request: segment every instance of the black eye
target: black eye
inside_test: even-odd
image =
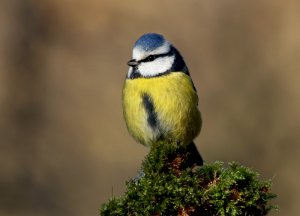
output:
[[[155,56],[153,55],[148,56],[145,60],[145,62],[153,61],[155,58]]]

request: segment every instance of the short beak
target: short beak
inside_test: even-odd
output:
[[[135,67],[139,65],[140,63],[134,59],[131,60],[127,62],[128,66]]]

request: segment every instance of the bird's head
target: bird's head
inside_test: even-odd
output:
[[[132,59],[127,63],[130,67],[128,73],[127,78],[150,77],[160,76],[169,72],[178,71],[188,73],[188,70],[181,55],[173,45],[165,39],[162,35],[154,33],[149,33],[141,36],[136,42],[133,48],[132,55]]]

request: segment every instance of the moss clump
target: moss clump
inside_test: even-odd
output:
[[[199,215],[265,215],[271,210],[276,208],[276,206],[269,205],[268,201],[277,195],[270,192],[271,181],[262,181],[258,179],[258,174],[250,169],[240,165],[235,162],[229,163],[227,167],[221,162],[217,162],[210,164],[205,164],[201,167],[196,167],[192,164],[188,164],[188,153],[185,147],[180,146],[175,143],[158,142],[156,145],[152,146],[150,152],[142,164],[143,176],[136,180],[127,182],[127,191],[124,196],[117,198],[113,197],[108,203],[101,205],[100,214],[104,216],[142,215],[156,216],[161,215],[182,215],[186,216]]]

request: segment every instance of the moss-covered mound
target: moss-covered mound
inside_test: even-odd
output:
[[[117,198],[113,197],[108,203],[102,205],[100,212],[101,216],[149,215],[153,216],[164,215],[170,216],[182,215],[186,216],[199,215],[266,215],[268,212],[276,207],[269,204],[268,201],[276,196],[270,192],[271,181],[262,181],[258,179],[258,174],[250,169],[233,162],[226,166],[221,162],[217,162],[210,164],[207,163],[200,167],[196,167],[192,164],[188,163],[188,153],[185,147],[179,146],[175,143],[158,142],[156,145],[152,146],[150,152],[142,164],[143,175],[138,179],[127,182],[127,191],[124,196]]]

